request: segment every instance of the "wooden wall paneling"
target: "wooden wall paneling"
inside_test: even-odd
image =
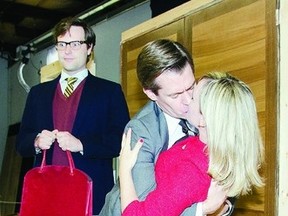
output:
[[[199,77],[208,72],[216,70],[223,71],[227,71],[244,81],[250,86],[254,94],[256,101],[261,132],[264,140],[266,149],[271,149],[268,145],[270,137],[266,136],[267,130],[271,123],[267,121],[267,103],[269,96],[267,89],[267,74],[270,73],[267,67],[267,52],[271,52],[267,48],[267,42],[269,39],[267,33],[266,7],[265,0],[236,1],[228,0],[220,4],[211,7],[192,15],[187,21],[191,23],[192,35],[191,49],[196,69],[196,77]],[[236,210],[234,215],[274,215],[274,206],[270,204],[271,208],[266,207],[271,200],[267,199],[267,188],[273,187],[274,183],[275,173],[267,175],[267,171],[264,167],[263,171],[267,180],[265,188],[255,190],[252,195],[248,196],[242,197],[237,201]],[[269,152],[266,151],[267,158],[274,155],[275,151]],[[275,166],[269,168],[270,172],[275,169]],[[273,194],[271,189],[268,194]]]
[[[279,90],[278,81],[279,77],[278,68],[279,63],[278,56],[278,40],[276,22],[276,4],[280,1],[272,0],[265,0],[265,9],[266,15],[265,19],[266,25],[266,66],[267,70],[266,77],[266,114],[265,118],[266,126],[265,130],[266,136],[265,142],[266,142],[265,149],[266,147],[266,166],[265,173],[266,177],[265,198],[265,215],[271,216],[278,215],[280,216],[276,209],[278,206],[279,197],[278,190],[278,157],[277,153],[278,149],[278,122],[281,119],[278,119],[279,97]]]
[[[127,102],[130,114],[132,118],[145,104],[148,100],[147,96],[143,93],[142,88],[138,80],[136,71],[137,57],[144,45],[150,41],[157,39],[164,38],[170,39],[184,43],[184,20],[180,19],[146,34],[142,35],[139,37],[125,42],[121,44],[121,55],[122,60],[121,67],[122,74],[121,81],[122,86]]]
[[[160,28],[184,17],[188,15],[204,9],[213,5],[218,4],[224,0],[192,0],[194,1],[189,1],[164,13],[146,21],[124,32],[122,32],[121,37],[121,41],[124,42],[129,41],[145,34],[149,34]]]

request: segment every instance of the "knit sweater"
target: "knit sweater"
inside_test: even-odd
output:
[[[63,95],[61,89],[60,84],[58,84],[55,94],[53,102],[53,116],[54,128],[60,131],[69,131],[71,134],[78,107],[79,101],[80,100],[85,80],[83,80],[72,94],[67,98]],[[68,159],[65,151],[64,151],[60,148],[58,143],[56,139],[53,153],[52,164],[57,165],[68,165]]]
[[[122,215],[125,216],[154,216],[173,215],[178,216],[188,207],[194,203],[203,201],[206,199],[211,180],[211,179],[207,173],[208,165],[208,157],[204,149],[205,145],[199,139],[199,137],[189,137],[176,144],[168,150],[160,154],[155,167],[155,175],[157,186],[155,190],[149,193],[144,201],[138,201],[136,200],[130,203],[125,209]]]

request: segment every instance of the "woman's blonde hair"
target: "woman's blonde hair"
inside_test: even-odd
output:
[[[264,159],[263,146],[259,128],[255,101],[252,93],[249,87],[243,82],[227,73],[213,72],[203,77],[209,80],[202,90],[200,100],[200,109],[206,122],[208,139],[209,168],[208,171],[210,175],[228,190],[228,196],[235,196],[244,195],[250,192],[253,186],[261,187],[264,183],[259,173],[259,169]]]

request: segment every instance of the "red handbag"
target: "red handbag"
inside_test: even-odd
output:
[[[44,149],[43,153],[42,166],[34,168],[27,172],[24,178],[20,210],[20,216],[87,216],[92,216],[92,181],[90,177],[82,171],[75,168],[74,162],[72,158],[71,152],[67,151],[66,150],[69,163],[69,166],[46,165],[46,152]]]

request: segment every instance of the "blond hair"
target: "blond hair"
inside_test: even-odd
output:
[[[210,79],[201,91],[200,105],[200,109],[206,122],[208,139],[209,168],[208,171],[210,175],[228,190],[228,196],[235,196],[244,195],[250,192],[253,186],[260,187],[264,184],[262,179],[259,173],[259,169],[264,159],[263,146],[258,123],[255,101],[252,93],[250,89],[245,83],[226,73],[213,72],[204,77]]]

